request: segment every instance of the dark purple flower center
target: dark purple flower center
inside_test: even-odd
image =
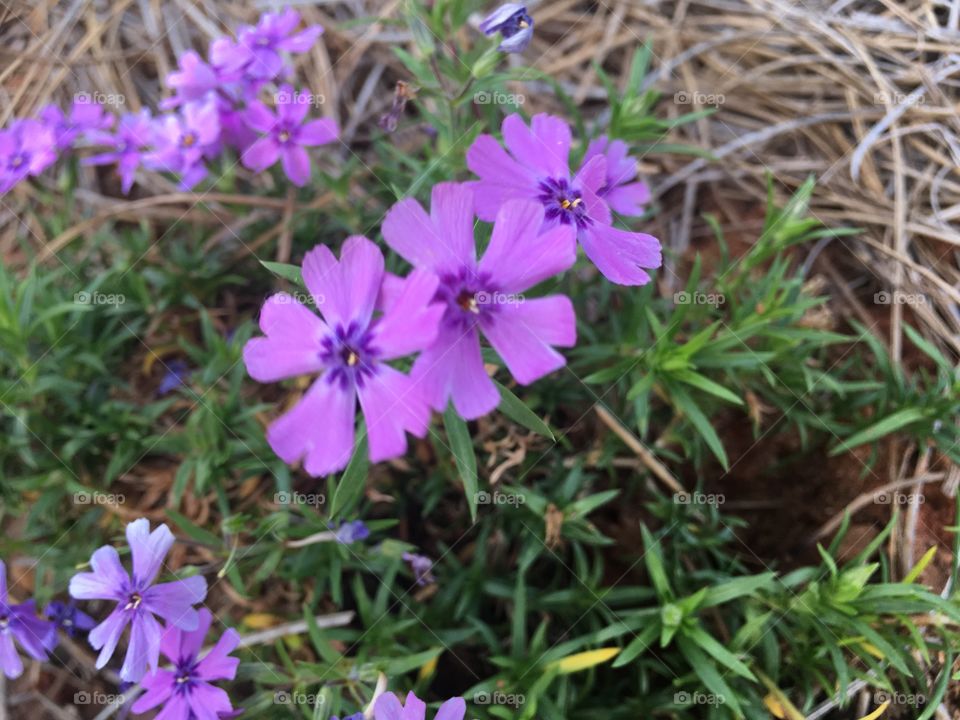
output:
[[[291,137],[290,131],[286,129],[281,129],[277,136],[278,141],[282,143],[286,143],[290,141]]]
[[[539,187],[540,193],[538,197],[544,205],[546,220],[559,220],[562,224],[573,225],[581,229],[591,223],[582,195],[580,191],[572,187],[569,181],[563,178],[551,178],[541,182]]]
[[[362,387],[365,379],[376,373],[379,351],[374,347],[371,334],[367,328],[362,328],[354,321],[345,326],[338,325],[333,334],[326,336],[322,342],[323,348],[320,353],[321,360],[328,369],[326,380],[331,383],[339,383],[344,390],[354,385]]]
[[[4,616],[0,616],[0,631],[4,631],[9,627],[10,621],[9,617],[6,615],[2,615]]]
[[[27,157],[25,153],[21,152],[13,156],[10,161],[10,165],[12,169],[18,169],[27,163]]]
[[[490,299],[496,295],[498,289],[487,274],[482,274],[470,268],[464,267],[458,273],[443,275],[436,296],[437,301],[445,303],[448,308],[444,318],[463,329],[474,326],[481,317],[495,311],[495,306]]]
[[[525,30],[534,24],[531,16],[527,13],[526,8],[521,8],[495,29],[500,31],[504,38],[509,38]]]
[[[197,664],[194,657],[186,657],[179,660],[176,665],[174,677],[175,679],[175,692],[182,693],[189,693],[197,681],[197,677],[196,668]]]
[[[142,595],[138,592],[132,592],[128,598],[128,601],[124,608],[126,610],[134,611],[138,610],[142,603],[143,599]]]

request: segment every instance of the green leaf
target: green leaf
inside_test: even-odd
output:
[[[756,681],[757,679],[748,667],[738,658],[708,633],[700,627],[694,627],[684,630],[684,634],[718,662],[736,674],[749,680]]]
[[[350,508],[362,496],[364,489],[369,467],[368,445],[365,431],[363,432],[349,463],[334,491],[330,507],[330,519],[336,518],[341,512]]]
[[[776,584],[776,573],[768,572],[756,575],[736,578],[708,588],[701,607],[709,607],[732,601],[741,597],[751,595],[762,589],[773,589]]]
[[[472,520],[475,521],[477,516],[478,489],[477,466],[473,444],[467,424],[459,415],[451,402],[444,413],[444,423],[456,467],[462,480]]]
[[[925,418],[925,413],[918,408],[905,408],[858,432],[848,438],[830,452],[830,456],[834,456],[863,444],[875,441],[889,434]]]
[[[289,281],[301,287],[305,287],[301,272],[301,268],[295,265],[268,261],[260,260],[261,264],[272,273],[281,278]]]
[[[501,396],[501,402],[498,409],[513,421],[534,432],[544,436],[555,442],[556,438],[546,423],[538,416],[520,399],[502,384],[494,380]]]
[[[671,374],[678,381],[685,383],[733,404],[742,406],[744,403],[738,396],[726,388],[702,375],[691,370],[681,370]]]
[[[223,546],[223,540],[215,534],[196,525],[183,515],[175,510],[167,509],[166,513],[173,520],[183,533],[195,541],[213,548],[219,548]]]
[[[679,408],[700,434],[709,448],[717,458],[725,470],[729,470],[729,461],[720,439],[707,417],[687,393],[675,386],[671,386],[673,398]]]

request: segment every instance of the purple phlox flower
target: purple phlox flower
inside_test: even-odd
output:
[[[233,680],[240,660],[229,655],[238,645],[240,637],[236,630],[228,628],[206,655],[200,657],[201,649],[212,622],[210,610],[203,608],[198,611],[198,623],[195,630],[185,632],[175,626],[169,626],[164,630],[160,644],[160,651],[172,664],[172,668],[161,668],[143,677],[140,683],[146,692],[132,705],[133,713],[142,713],[163,704],[164,708],[157,717],[166,720],[214,720],[235,713],[227,692],[211,683],[217,680]]]
[[[502,5],[485,19],[479,26],[480,31],[489,36],[499,32],[503,39],[499,47],[500,51],[515,53],[523,52],[529,44],[533,36],[534,28],[534,20],[528,13],[524,5],[517,3],[507,3]]]
[[[608,204],[613,211],[626,216],[639,216],[644,214],[646,204],[650,201],[651,193],[648,185],[641,180],[637,180],[638,168],[636,159],[630,157],[628,145],[622,140],[610,140],[605,135],[593,140],[589,146],[581,166],[585,168],[596,156],[603,156],[606,160],[606,180],[599,192],[600,197]]]
[[[343,544],[349,544],[366,539],[370,534],[369,529],[363,521],[358,520],[343,522],[335,532],[337,540]]]
[[[84,136],[92,131],[102,131],[110,129],[113,125],[114,119],[112,115],[104,112],[103,106],[84,95],[80,95],[74,101],[69,112],[65,114],[58,106],[52,104],[45,107],[41,110],[39,116],[41,120],[53,133],[57,150],[62,151],[71,148],[80,136]]]
[[[378,698],[374,706],[374,720],[426,720],[426,704],[411,692],[407,695],[405,703],[402,703],[394,693],[385,693]],[[466,703],[462,697],[457,697],[448,700],[442,704],[435,715],[433,720],[463,720],[466,713]]]
[[[90,630],[97,624],[94,619],[79,609],[78,605],[73,599],[66,603],[59,601],[51,601],[44,610],[44,615],[58,628],[62,630],[72,638],[77,636],[79,631],[85,632]]]
[[[137,113],[124,114],[120,119],[115,133],[98,130],[88,132],[87,139],[92,144],[112,149],[86,158],[82,162],[88,165],[116,164],[118,173],[121,179],[121,188],[124,194],[128,194],[134,182],[136,171],[142,162],[153,134],[154,125],[149,110],[144,109]]]
[[[350,716],[343,717],[343,720],[364,720],[364,715],[361,711]],[[332,716],[329,720],[340,720],[338,716]]]
[[[181,189],[190,190],[209,173],[203,159],[215,153],[219,148],[220,127],[217,103],[210,101],[186,103],[180,113],[159,117],[154,126],[154,150],[145,156],[144,163],[153,169],[179,174]]]
[[[0,193],[4,193],[28,176],[36,176],[56,161],[55,138],[52,129],[43,123],[33,120],[18,120],[13,122],[9,128],[0,132]]]
[[[310,177],[310,159],[305,147],[326,144],[336,139],[338,135],[335,121],[329,118],[305,121],[309,108],[306,96],[294,91],[289,85],[283,85],[276,95],[276,116],[262,103],[257,100],[250,102],[242,116],[249,127],[263,134],[242,153],[242,161],[245,166],[256,171],[262,171],[280,161],[287,177],[298,186],[304,185]]]
[[[158,396],[164,395],[185,384],[191,373],[189,366],[182,360],[178,359],[174,359],[165,364],[165,372],[156,392]]]
[[[507,116],[502,125],[504,140],[509,153],[490,135],[480,135],[467,152],[467,166],[481,178],[473,183],[477,214],[485,221],[493,220],[503,205],[511,199],[526,198],[541,203],[545,211],[544,230],[561,225],[573,227],[587,256],[611,282],[627,285],[643,285],[651,279],[645,270],[660,267],[661,249],[659,241],[651,235],[613,228],[610,207],[600,194],[609,184],[606,155],[596,153],[573,177],[569,167],[571,132],[569,125],[560,118],[544,114],[535,115],[529,128],[518,114]]]
[[[437,289],[437,277],[426,271],[414,271],[403,281],[394,301],[379,314],[374,314],[384,277],[384,258],[378,247],[365,237],[353,236],[344,243],[339,263],[328,247],[320,245],[305,255],[302,269],[303,279],[322,318],[284,292],[267,299],[260,314],[260,327],[265,336],[248,340],[243,353],[248,373],[258,382],[272,382],[313,372],[319,376],[296,406],[269,426],[266,437],[274,451],[289,464],[304,458],[304,469],[312,476],[326,475],[346,467],[353,450],[356,404],[358,399],[366,422],[370,459],[376,462],[401,455],[407,450],[406,431],[422,438],[426,433],[431,412],[409,377],[386,363],[418,351],[433,343],[444,307],[432,301]]]
[[[281,52],[303,53],[309,50],[324,30],[320,25],[310,26],[299,32],[294,32],[301,22],[300,14],[291,8],[277,13],[264,13],[256,26],[245,26],[239,30],[237,43],[222,43],[215,48],[211,47],[211,59],[215,65],[230,68],[242,68],[246,76],[258,79],[273,79],[286,74],[287,66]]]
[[[402,559],[410,565],[411,570],[414,574],[417,584],[425,586],[435,582],[435,578],[432,572],[434,563],[429,557],[414,553],[406,552],[402,554]]]
[[[216,92],[223,83],[224,79],[215,68],[207,63],[193,49],[183,53],[178,60],[178,69],[168,74],[165,81],[167,86],[173,89],[175,94],[161,102],[161,108],[166,109],[175,108],[187,103],[206,100],[209,94]]]
[[[535,285],[573,266],[576,258],[575,230],[562,223],[544,228],[544,206],[531,200],[508,202],[495,214],[496,221],[491,240],[482,259],[476,260],[474,234],[474,193],[466,184],[444,183],[433,188],[431,215],[414,199],[401,200],[388,212],[382,228],[387,244],[416,267],[429,269],[441,278],[437,297],[447,307],[436,342],[418,357],[410,374],[433,408],[443,412],[451,399],[459,415],[470,420],[492,411],[500,402],[500,393],[484,368],[479,335],[485,336],[519,383],[528,384],[565,365],[565,359],[553,347],[572,347],[576,341],[576,324],[572,302],[564,295],[528,299],[522,294]]]
[[[159,660],[162,631],[155,615],[181,630],[192,631],[199,626],[199,614],[193,606],[203,601],[207,590],[206,580],[200,576],[158,584],[153,584],[175,539],[168,527],[162,524],[151,533],[148,520],[142,518],[127,524],[126,535],[132,556],[133,574],[126,573],[115,548],[106,545],[95,551],[91,558],[92,572],[79,573],[72,577],[68,588],[73,599],[116,601],[116,606],[109,616],[89,633],[88,639],[92,647],[101,651],[95,665],[100,669],[110,660],[125,628],[131,626],[130,640],[120,674],[122,680],[137,682],[143,677],[148,666],[155,671]]]
[[[47,659],[47,651],[56,646],[56,632],[53,624],[37,617],[35,603],[31,600],[17,604],[10,604],[7,587],[6,567],[4,562],[0,560],[0,665],[5,676],[12,679],[20,676],[23,671],[23,665],[15,646],[14,640],[34,659],[42,661]]]

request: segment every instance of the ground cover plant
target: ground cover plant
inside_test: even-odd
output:
[[[0,717],[214,719],[231,717],[402,720],[485,718],[951,718],[958,710],[960,383],[952,170],[933,137],[950,137],[955,107],[931,114],[942,125],[891,131],[900,119],[951,96],[934,85],[954,72],[937,57],[902,56],[905,16],[925,29],[934,55],[957,23],[915,2],[898,13],[885,6],[831,7],[820,23],[806,11],[699,4],[489,3],[449,0],[372,3],[217,4],[49,3],[25,10],[0,2],[0,30],[9,40],[0,77],[0,523]],[[861,92],[847,54],[840,84],[828,71],[851,46],[838,31],[897,37],[893,45],[863,41],[885,83],[872,100],[879,115],[819,108],[818,122],[847,123],[808,137],[810,118],[770,125],[766,99],[789,93]],[[825,51],[785,84],[772,60],[806,42]],[[876,196],[889,201],[893,233],[877,232]],[[849,135],[858,141],[823,168],[815,162]],[[903,97],[890,89],[908,77],[921,85]],[[719,71],[712,50],[735,53]]]

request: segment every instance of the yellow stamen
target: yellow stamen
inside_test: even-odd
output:
[[[183,138],[182,142],[183,146],[188,148],[193,146],[196,141],[196,136],[192,133],[187,133]]]
[[[353,367],[359,363],[359,357],[354,351],[350,351],[347,356],[346,361],[348,366]]]
[[[567,199],[563,199],[561,202],[561,206],[564,210],[568,210],[571,206],[571,202]]]

